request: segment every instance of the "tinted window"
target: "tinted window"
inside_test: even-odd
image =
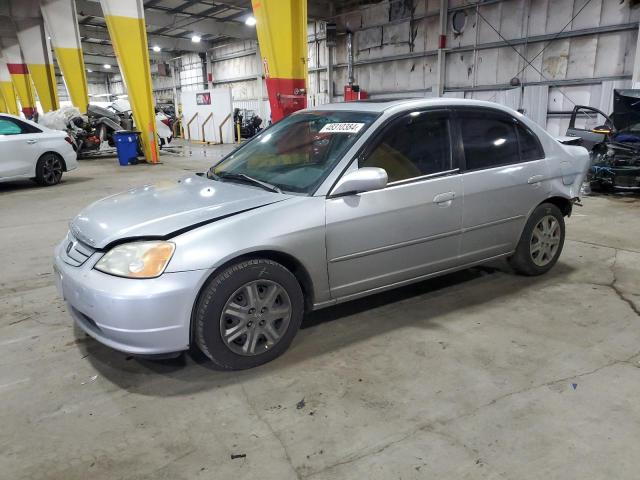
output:
[[[505,117],[495,115],[489,112],[481,113],[463,112],[459,114],[461,134],[463,142],[467,170],[481,169],[518,162],[519,156],[518,139],[516,133],[516,125],[513,121]]]
[[[540,144],[535,134],[524,127],[520,125],[517,126],[520,151],[521,161],[529,161],[544,158],[544,153]]]
[[[450,130],[450,122],[447,114],[443,112],[417,112],[395,121],[383,134],[381,139],[370,153],[358,163],[360,167],[379,167],[386,170],[389,182],[397,181],[440,172],[451,169]]]
[[[0,118],[0,135],[14,135],[23,133],[21,127],[16,123],[6,118]]]

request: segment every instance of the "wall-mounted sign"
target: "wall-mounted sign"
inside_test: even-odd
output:
[[[196,104],[199,105],[211,105],[211,94],[208,92],[203,92],[201,93],[196,93]]]

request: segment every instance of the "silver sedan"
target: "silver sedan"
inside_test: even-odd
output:
[[[570,215],[590,160],[585,148],[562,145],[529,119],[505,107],[485,102],[449,98],[333,104],[298,112],[273,125],[217,163],[206,174],[185,176],[169,184],[148,185],[100,200],[84,209],[72,222],[67,237],[56,247],[54,263],[58,287],[79,327],[99,341],[123,352],[148,355],[178,352],[195,345],[222,369],[244,369],[270,361],[284,352],[293,339],[306,312],[505,257],[517,273],[536,276],[549,270],[559,258],[565,237],[564,217]]]

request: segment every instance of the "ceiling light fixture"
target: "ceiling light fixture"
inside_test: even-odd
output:
[[[154,45],[152,48],[153,51],[155,52],[159,52],[161,51],[161,47],[157,45]]]
[[[89,73],[92,73],[94,71],[91,69],[87,69],[88,74]]]
[[[200,43],[201,39],[202,38],[198,35],[194,34],[191,38],[191,41],[194,43]]]
[[[257,22],[254,16],[250,16],[246,18],[245,23],[248,26],[255,26]]]
[[[111,69],[111,65],[107,64],[104,64],[103,67],[108,70]]]

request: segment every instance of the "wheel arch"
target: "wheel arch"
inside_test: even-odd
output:
[[[262,249],[243,253],[228,260],[214,269],[202,284],[195,298],[190,321],[190,344],[193,344],[194,326],[194,320],[196,309],[201,297],[202,293],[212,280],[221,272],[233,264],[241,262],[245,260],[260,258],[274,261],[281,264],[293,274],[301,287],[304,299],[304,308],[306,313],[312,310],[314,299],[314,288],[312,279],[307,269],[295,256],[281,251],[266,249]]]
[[[550,203],[558,207],[562,213],[564,217],[570,217],[571,213],[572,213],[573,203],[570,199],[560,196],[553,196],[548,198],[541,202],[536,207],[544,203]]]
[[[550,203],[554,205],[559,208],[563,216],[564,217],[568,217],[572,214],[573,202],[568,198],[556,195],[547,198],[537,204],[530,209],[523,222],[518,234],[518,240],[523,232],[527,222],[535,210],[541,205],[546,203]]]

